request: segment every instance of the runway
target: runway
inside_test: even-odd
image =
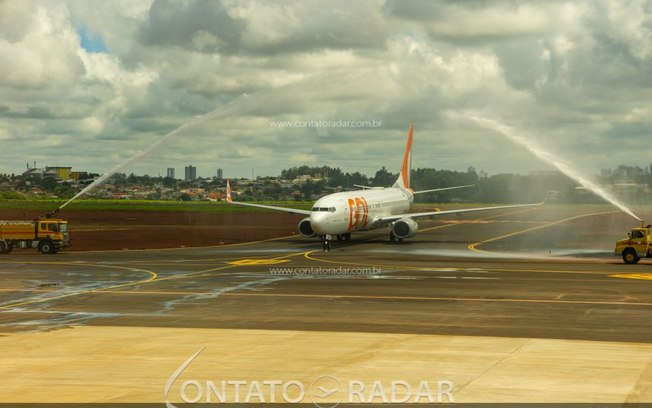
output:
[[[43,402],[39,386],[48,383],[52,402],[143,402],[180,401],[178,383],[164,396],[164,385],[176,368],[203,346],[202,363],[188,371],[204,379],[218,366],[221,379],[299,378],[307,384],[322,375],[332,375],[341,380],[390,381],[448,380],[455,384],[455,402],[652,402],[652,262],[642,260],[640,265],[625,265],[609,251],[614,238],[624,234],[631,224],[614,211],[570,211],[558,209],[500,212],[487,216],[465,216],[424,223],[414,240],[390,245],[384,231],[356,234],[351,243],[334,243],[332,251],[323,253],[316,241],[295,236],[231,245],[163,250],[84,252],[64,252],[51,256],[21,253],[1,258],[0,344],[11,357],[2,367],[2,393],[14,402]],[[39,355],[61,370],[39,371]],[[135,381],[128,386],[115,379],[117,374]]]

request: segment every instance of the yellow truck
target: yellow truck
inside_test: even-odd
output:
[[[652,257],[652,241],[650,233],[651,225],[644,226],[642,222],[641,228],[633,228],[628,234],[628,238],[616,241],[615,252],[616,256],[621,255],[625,263],[630,264],[635,264],[639,261],[641,257]]]
[[[11,252],[13,248],[38,248],[39,253],[48,254],[55,254],[60,250],[69,246],[68,222],[65,220],[54,218],[39,218],[33,221],[0,221],[0,254],[7,254]]]

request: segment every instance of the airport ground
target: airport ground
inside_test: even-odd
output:
[[[239,213],[185,218],[168,215],[150,220],[134,215],[98,215],[87,223],[71,224],[74,247],[55,255],[40,255],[30,251],[16,251],[0,258],[0,345],[4,355],[0,369],[0,394],[5,402],[117,403],[122,402],[181,402],[183,391],[205,403],[207,381],[244,381],[246,385],[273,380],[306,384],[305,401],[330,406],[343,398],[348,384],[364,384],[367,399],[376,381],[387,389],[394,380],[418,387],[421,382],[453,384],[454,402],[554,402],[631,403],[652,402],[652,261],[643,260],[637,265],[626,265],[612,253],[613,243],[638,222],[607,206],[548,206],[446,217],[421,223],[418,236],[402,243],[390,244],[385,230],[355,234],[351,243],[335,243],[331,252],[323,253],[318,242],[293,235],[298,219],[293,215],[270,213]],[[338,380],[342,388],[320,401],[309,387],[315,382]],[[237,390],[226,387],[227,401],[235,401]],[[152,243],[157,232],[170,241]],[[126,250],[105,250],[117,244]],[[112,240],[97,238],[111,234]]]

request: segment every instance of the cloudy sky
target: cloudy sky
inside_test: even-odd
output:
[[[186,164],[196,165],[200,176],[211,176],[219,166],[227,177],[277,174],[283,168],[305,164],[338,166],[346,170],[371,174],[382,165],[397,171],[409,123],[416,124],[413,166],[465,170],[472,165],[491,174],[549,169],[522,147],[468,119],[471,115],[490,117],[516,128],[520,133],[591,174],[620,164],[649,165],[652,160],[652,5],[651,1],[393,1],[389,0],[305,1],[157,0],[67,1],[0,0],[0,173],[19,173],[36,160],[38,166],[72,166],[74,170],[104,172],[157,142],[181,125],[193,122],[122,171],[165,175],[166,167],[175,167],[180,177]],[[304,121],[373,121],[377,127],[309,127]],[[279,128],[274,121],[299,122],[296,127]]]

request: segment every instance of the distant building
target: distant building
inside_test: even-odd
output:
[[[216,175],[217,179],[223,179],[223,171],[220,167],[219,169],[218,167]]]
[[[53,174],[57,175],[55,177],[62,180],[67,180],[71,179],[70,174],[71,176],[71,171],[72,167],[62,167],[54,166],[56,167],[48,166],[47,166],[45,170],[45,176],[47,177],[49,172],[49,174]]]
[[[42,179],[46,169],[32,168],[30,169],[29,169],[23,173],[22,174],[23,177],[30,179]]]
[[[175,179],[175,168],[167,168],[167,176],[168,178]]]
[[[185,167],[185,176],[184,180],[187,181],[193,181],[197,178],[196,175],[196,167],[191,165]]]
[[[71,171],[70,174],[70,179],[77,181],[80,180],[85,179],[89,176],[88,172],[76,171]]]

